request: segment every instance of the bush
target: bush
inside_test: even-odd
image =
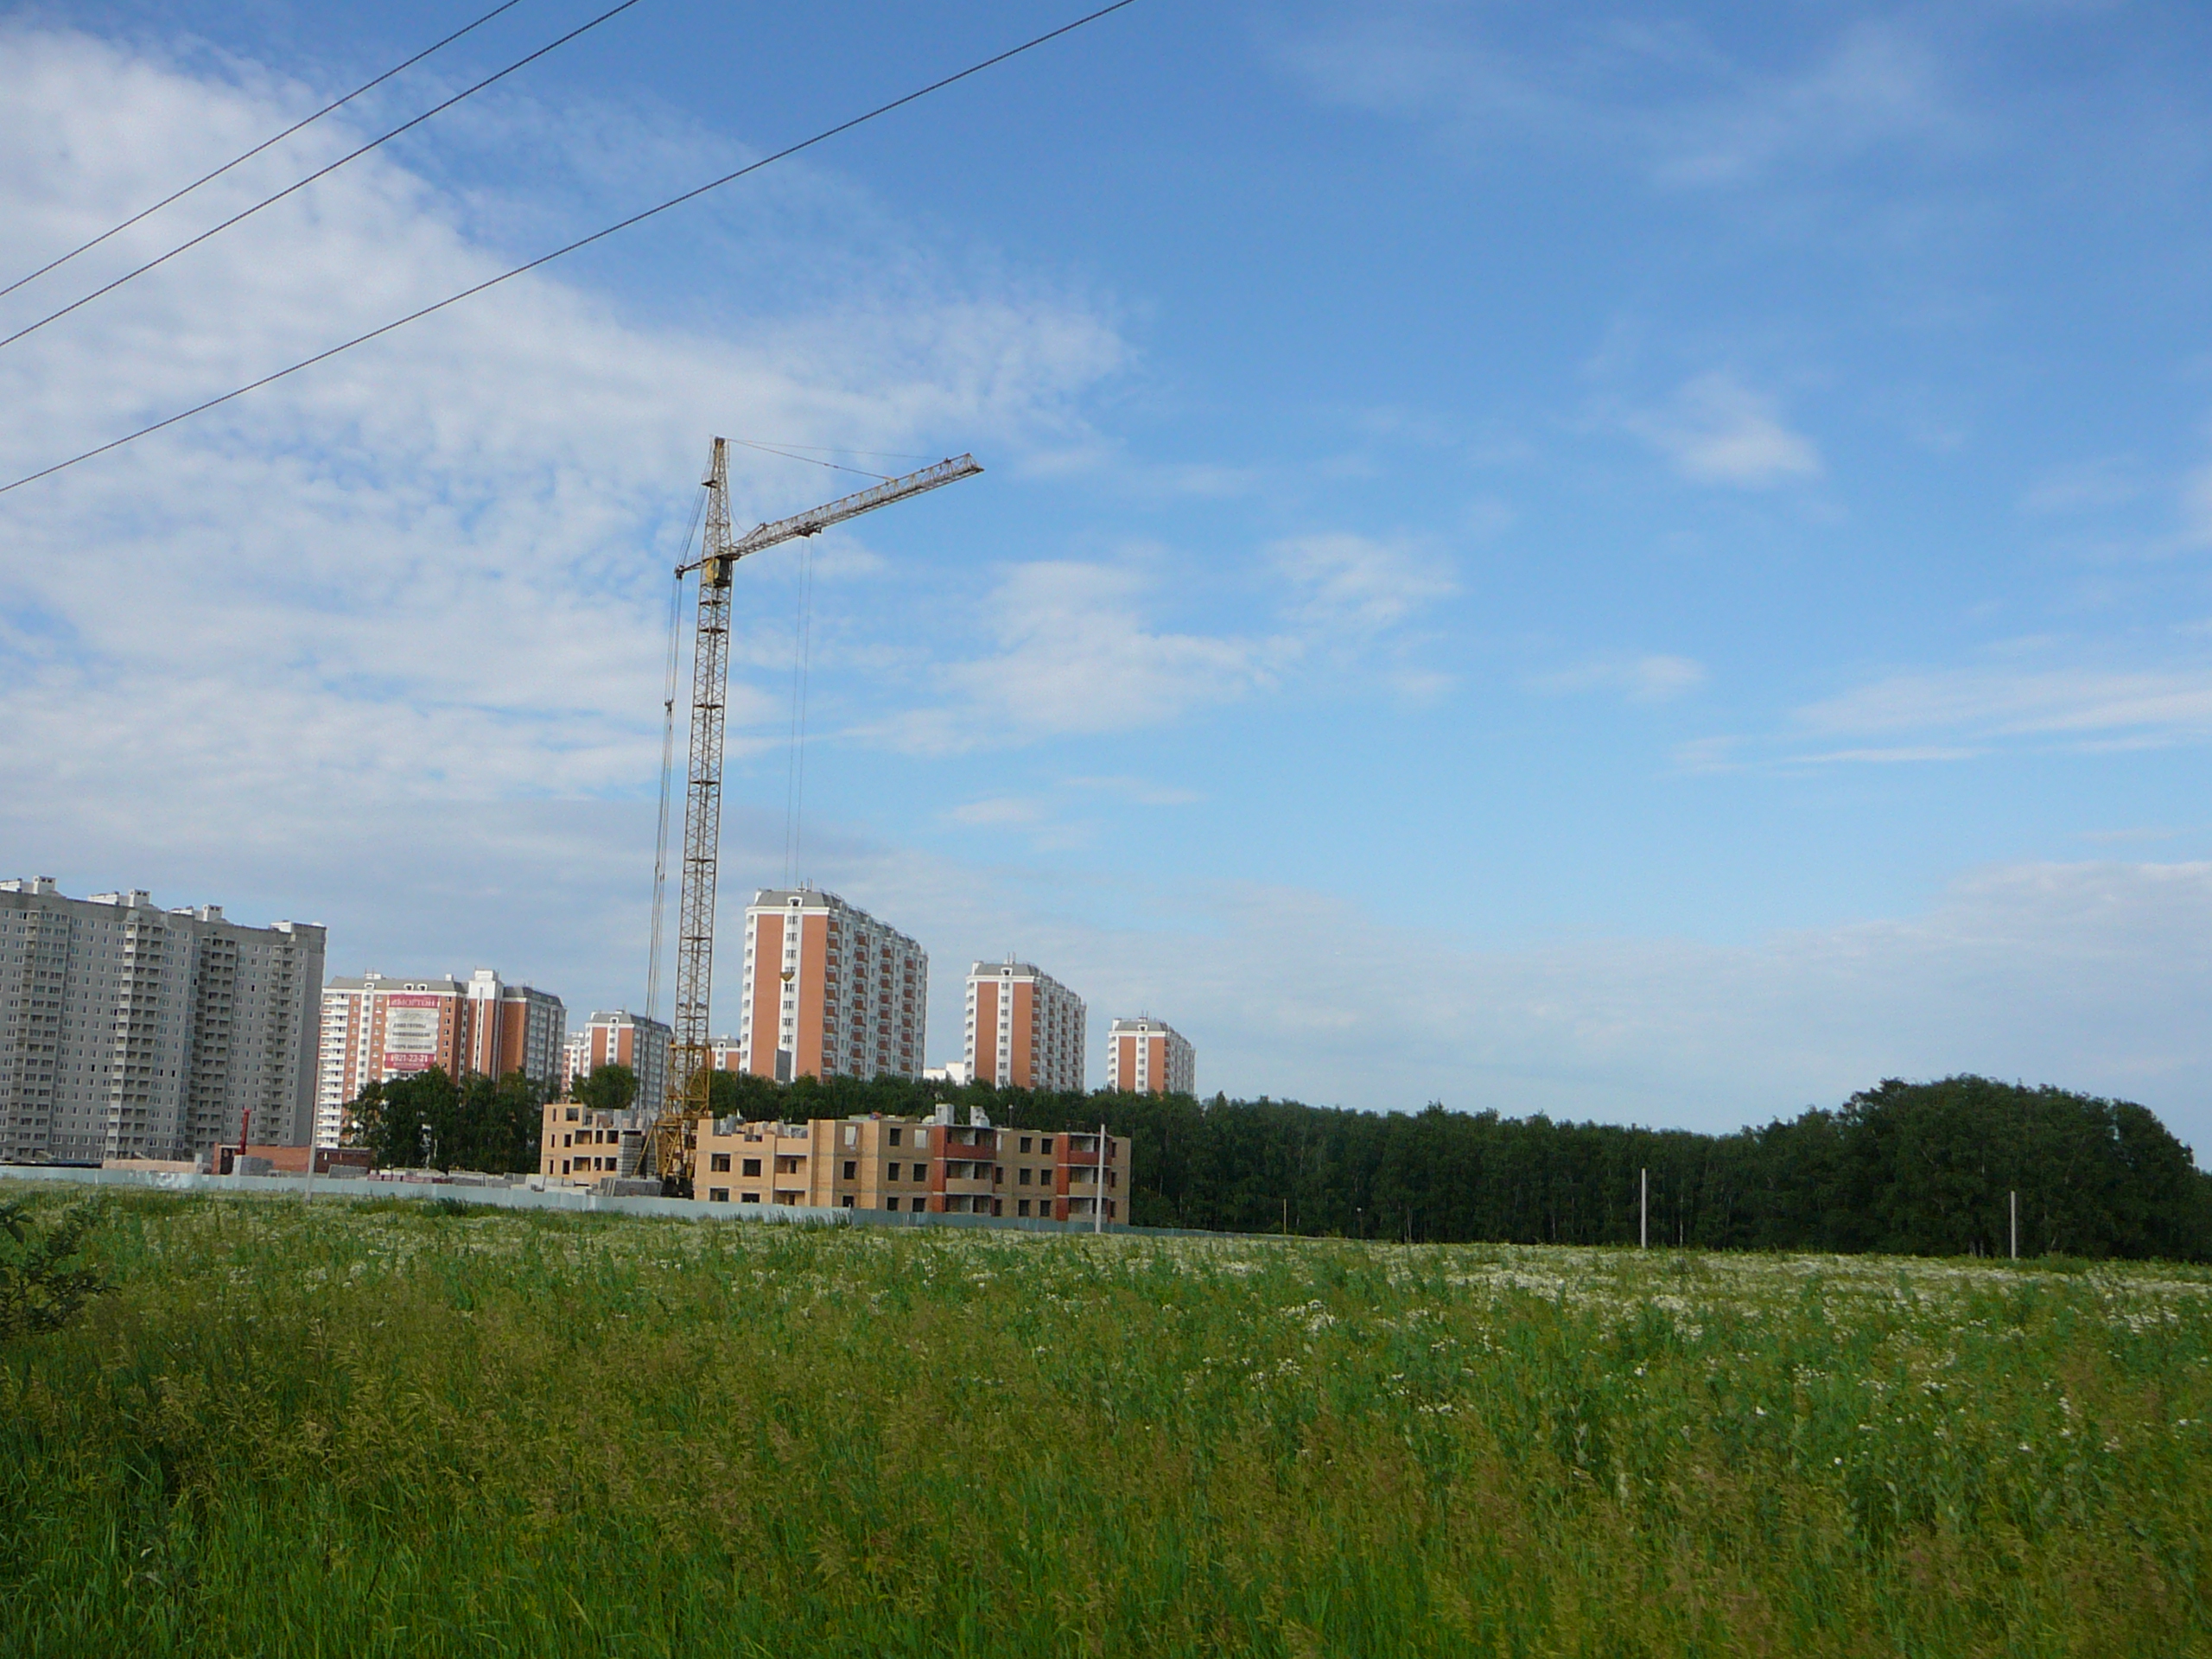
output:
[[[28,1205],[17,1200],[0,1200],[0,1342],[60,1330],[70,1323],[91,1299],[111,1289],[105,1274],[83,1258],[85,1240],[99,1217],[86,1205],[73,1205],[41,1229],[35,1221]]]

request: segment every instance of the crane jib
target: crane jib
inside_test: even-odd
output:
[[[971,454],[962,454],[782,520],[763,524],[728,543],[726,553],[704,553],[700,559],[677,568],[678,575],[689,574],[718,556],[734,561],[791,539],[815,535],[849,518],[983,472]]]

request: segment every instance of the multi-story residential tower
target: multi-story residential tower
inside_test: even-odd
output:
[[[495,1077],[518,1072],[550,1089],[558,1084],[566,1025],[566,1007],[559,996],[529,987],[503,984],[495,971],[479,969],[467,986],[470,1006],[465,1070]]]
[[[561,1096],[570,1096],[575,1080],[588,1071],[588,1057],[590,1050],[590,1037],[587,1032],[573,1032],[566,1035],[563,1042],[562,1064],[559,1083]]]
[[[496,1077],[518,1072],[551,1089],[560,1083],[566,1012],[560,997],[530,987],[505,985],[494,970],[479,969],[467,982],[446,977],[398,981],[374,972],[358,977],[332,977],[323,988],[315,1114],[315,1144],[336,1146],[343,1140],[346,1109],[369,1084],[440,1067],[454,1077],[476,1073]]]
[[[917,942],[830,893],[804,888],[760,890],[747,912],[740,1022],[741,1070],[785,1082],[802,1076],[919,1076],[925,1031],[928,958]]]
[[[669,1087],[672,1033],[665,1024],[622,1010],[592,1013],[585,1027],[573,1037],[566,1083],[568,1090],[601,1065],[617,1064],[630,1067],[637,1077],[638,1090],[632,1108],[657,1118],[665,1102]]]
[[[705,1118],[698,1120],[693,1197],[696,1201],[853,1208],[908,1213],[967,1214],[1039,1219],[1093,1221],[1103,1194],[1106,1223],[1124,1222],[1132,1142],[1126,1137],[1107,1135],[1103,1155],[1098,1132],[1054,1133],[995,1128],[973,1112],[966,1124],[954,1124],[948,1107],[932,1121],[875,1116],[791,1123]],[[543,1173],[553,1175],[577,1156],[569,1141],[575,1130],[549,1120],[543,1155]],[[586,1162],[585,1179],[595,1179],[605,1148],[595,1145]]]
[[[1080,1092],[1084,1088],[1085,1005],[1071,990],[1033,965],[1009,959],[1001,963],[974,963],[967,982],[965,1055],[968,1079],[1007,1087]]]
[[[322,975],[325,929],[287,921],[258,929],[226,921],[219,906],[160,910],[143,890],[69,899],[45,878],[0,881],[0,1160],[99,1161],[111,1158],[187,1159],[246,1129],[264,1143],[304,1144],[311,1130],[315,1085],[314,994]]]
[[[1195,1055],[1192,1044],[1164,1022],[1147,1017],[1131,1019],[1115,1019],[1110,1027],[1108,1047],[1107,1088],[1137,1092],[1195,1094]]]

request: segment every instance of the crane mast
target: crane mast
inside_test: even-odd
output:
[[[682,1186],[690,1181],[696,1120],[709,1110],[712,1058],[710,1014],[733,571],[739,559],[791,539],[813,536],[845,520],[982,472],[970,454],[952,458],[733,537],[728,497],[727,440],[714,438],[707,476],[704,531],[699,559],[677,568],[678,579],[696,570],[698,584],[683,858],[680,877],[671,1090],[647,1141],[653,1174]]]

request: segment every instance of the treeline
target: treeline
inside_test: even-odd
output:
[[[1928,1084],[1889,1081],[1831,1109],[1722,1135],[1428,1109],[1407,1115],[1312,1107],[1293,1102],[1119,1094],[1058,1095],[880,1079],[717,1080],[716,1110],[730,1115],[800,1118],[871,1111],[925,1116],[939,1101],[982,1107],[998,1124],[1050,1130],[1107,1126],[1135,1142],[1130,1219],[1139,1224],[1451,1242],[1626,1244],[1637,1241],[1639,1171],[1649,1171],[1650,1243],[1700,1248],[2001,1255],[2009,1249],[2010,1193],[2017,1192],[2022,1255],[2212,1258],[2212,1179],[2148,1109],[2060,1090],[1960,1076]]]
[[[464,1169],[492,1173],[529,1173],[539,1168],[543,1105],[552,1091],[517,1072],[496,1080],[477,1073],[456,1080],[438,1066],[366,1086],[353,1104],[353,1144],[369,1147],[380,1167]]]

